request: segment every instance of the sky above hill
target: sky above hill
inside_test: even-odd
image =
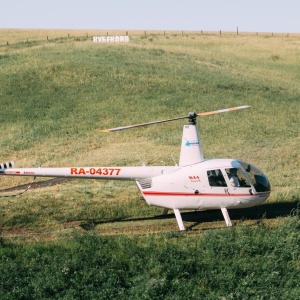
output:
[[[240,32],[267,32],[300,33],[300,0],[226,0],[186,0],[182,1],[174,0],[55,0],[0,0],[0,28],[48,29],[110,29],[139,30],[175,30],[198,31],[202,30],[213,31],[236,31],[238,26]]]

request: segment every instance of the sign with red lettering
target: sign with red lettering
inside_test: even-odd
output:
[[[92,175],[98,176],[96,175],[107,176],[118,176],[121,170],[120,168],[70,168],[70,174],[73,175]]]
[[[189,175],[189,180],[192,182],[200,182],[200,177],[196,175],[191,175],[190,177]]]

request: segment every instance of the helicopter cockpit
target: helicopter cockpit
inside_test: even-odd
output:
[[[222,169],[216,169],[207,171],[208,180],[211,187],[226,187],[230,186],[234,188],[254,188],[257,193],[264,192],[268,192],[271,190],[269,181],[265,175],[259,169],[252,165],[248,163],[240,161],[234,161],[233,167]]]
[[[272,189],[271,188],[269,181],[265,175],[264,176],[263,172],[253,165],[250,164],[245,162],[239,161],[238,161],[240,165],[241,165],[256,191],[257,192],[268,192]]]

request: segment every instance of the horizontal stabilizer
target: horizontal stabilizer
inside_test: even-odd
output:
[[[14,162],[12,161],[8,162],[2,163],[0,165],[0,169],[4,169],[13,168],[14,164]]]

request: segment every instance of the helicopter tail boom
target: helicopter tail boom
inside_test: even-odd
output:
[[[136,167],[78,167],[56,168],[10,168],[8,169],[0,168],[0,175],[5,176],[24,176],[47,177],[53,177],[74,178],[91,179],[124,180],[130,180],[135,181],[137,180],[160,175],[165,172],[168,172],[176,169],[179,167],[142,166]]]

